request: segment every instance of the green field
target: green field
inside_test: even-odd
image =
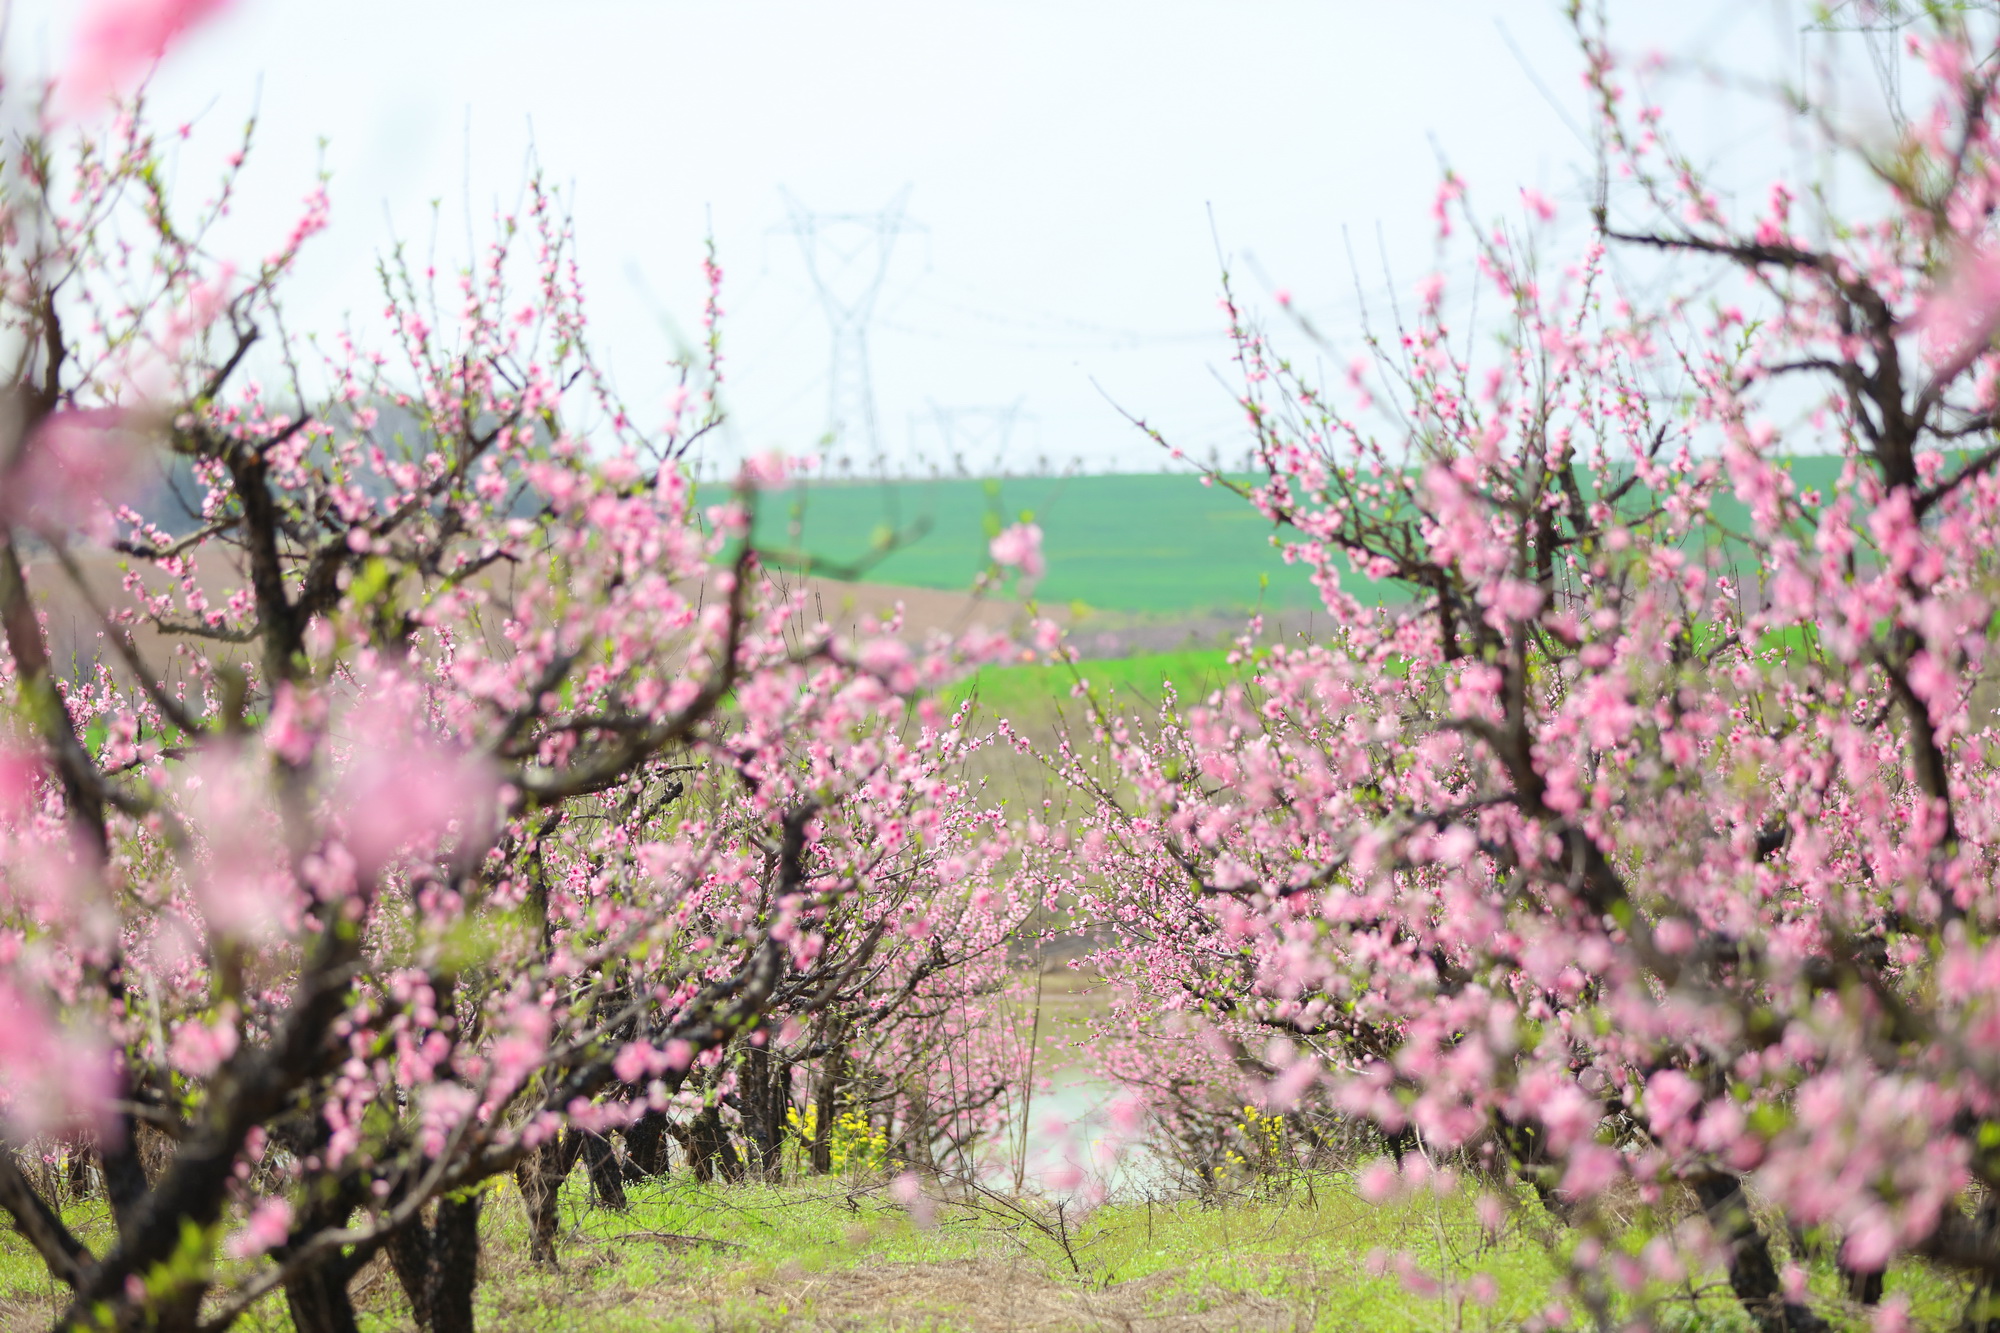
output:
[[[1060,478],[964,479],[815,483],[765,495],[758,513],[755,538],[764,549],[810,559],[817,574],[865,582],[947,590],[967,589],[990,564],[987,543],[1000,526],[1029,517],[1042,528],[1048,572],[1034,592],[1043,602],[1157,616],[1311,607],[1320,602],[1303,566],[1286,564],[1271,541],[1276,529],[1242,498],[1189,474],[1130,474]],[[1742,547],[1733,537],[1749,528],[1748,515],[1725,482],[1709,510],[1713,527],[1701,540],[1720,543],[1732,563],[1743,563]],[[1830,489],[1839,472],[1840,459],[1804,456],[1787,463],[1801,488]],[[1403,601],[1408,590],[1347,572],[1342,587],[1365,601]]]
[[[1314,605],[1319,601],[1302,566],[1286,565],[1269,541],[1274,527],[1241,498],[1189,475],[1118,475],[1084,477],[817,484],[764,496],[755,537],[765,547],[812,555],[828,576],[922,588],[966,589],[990,563],[987,547],[993,529],[1029,514],[1043,530],[1048,573],[1035,592],[1043,601],[1134,613],[1180,613]],[[890,533],[908,533],[908,542],[870,563],[875,542]]]
[[[982,668],[952,688],[951,702],[974,696],[986,715],[1036,721],[1053,704],[1072,708],[1071,693],[1079,680],[1102,702],[1115,695],[1120,702],[1135,706],[1158,704],[1164,685],[1170,682],[1183,702],[1202,699],[1211,691],[1251,674],[1249,663],[1228,664],[1226,649],[1140,654],[1122,658],[1083,661],[1070,665],[1028,665]]]

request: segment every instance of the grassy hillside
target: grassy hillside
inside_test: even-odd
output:
[[[1270,544],[1272,526],[1238,497],[1186,475],[1123,475],[1059,479],[959,480],[822,484],[768,495],[759,514],[756,539],[765,546],[799,550],[837,566],[865,562],[878,536],[911,531],[914,539],[859,572],[862,581],[941,589],[965,589],[987,565],[990,532],[1027,514],[1043,529],[1048,572],[1037,591],[1043,601],[1125,612],[1162,613],[1311,605],[1318,600],[1302,567],[1286,565]]]
[[[1042,527],[1048,570],[1036,593],[1045,602],[1138,614],[1185,615],[1263,608],[1280,610],[1317,605],[1318,599],[1302,566],[1286,564],[1271,543],[1274,528],[1241,498],[1190,475],[1156,474],[1054,478],[818,483],[766,495],[758,516],[757,539],[764,547],[808,555],[831,577],[921,588],[964,590],[988,564],[987,543],[999,526],[1029,517]],[[1711,508],[1712,527],[1696,544],[1720,543],[1735,563],[1743,556],[1732,536],[1748,528],[1748,515],[1725,485]],[[1829,489],[1839,470],[1839,459],[1810,456],[1789,463],[1801,488]],[[1407,590],[1348,572],[1342,586],[1365,601],[1403,601]],[[903,538],[885,555],[874,558],[893,533]]]
[[[952,702],[975,696],[984,714],[1022,721],[1039,721],[1055,705],[1069,706],[1072,690],[1079,678],[1103,699],[1108,691],[1130,706],[1152,705],[1160,699],[1163,685],[1171,682],[1182,701],[1199,699],[1220,686],[1249,675],[1249,664],[1229,665],[1225,649],[1140,654],[1113,659],[1083,661],[1071,666],[1027,665],[983,668],[952,688]]]

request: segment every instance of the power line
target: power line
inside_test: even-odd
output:
[[[922,229],[905,216],[908,186],[886,208],[872,214],[814,212],[786,192],[790,221],[785,229],[797,239],[806,267],[828,321],[830,336],[827,433],[832,447],[851,463],[857,449],[872,461],[881,455],[868,348],[868,333],[898,239],[907,232]]]
[[[934,402],[930,404],[931,423],[938,436],[941,457],[960,475],[1003,475],[1007,472],[1014,432],[1024,420],[1023,409],[1024,397],[1009,404],[993,406],[941,406]],[[915,453],[915,425],[912,421],[913,449]]]

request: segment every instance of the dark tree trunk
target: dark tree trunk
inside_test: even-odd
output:
[[[626,1181],[636,1181],[653,1176],[666,1176],[669,1172],[669,1122],[664,1112],[649,1110],[623,1131],[626,1149],[623,1173]]]
[[[826,1174],[832,1170],[831,1152],[834,1124],[839,1112],[842,1084],[846,1066],[846,1036],[844,1023],[837,1026],[830,1042],[816,1096],[814,1134],[811,1149],[811,1162],[815,1173]]]
[[[1848,1298],[1864,1306],[1874,1306],[1879,1304],[1884,1293],[1884,1271],[1865,1272],[1849,1269],[1843,1264],[1840,1268]]]
[[[105,1147],[100,1154],[100,1165],[107,1197],[122,1235],[128,1231],[133,1209],[150,1188],[150,1182],[140,1161],[136,1131],[128,1132],[117,1144]]]
[[[1723,1171],[1706,1171],[1689,1180],[1701,1204],[1708,1223],[1725,1250],[1730,1287],[1760,1333],[1830,1333],[1830,1326],[1807,1307],[1785,1300],[1766,1236],[1753,1218],[1739,1179]]]
[[[772,1056],[766,1032],[764,1044],[751,1045],[747,1050],[739,1074],[744,1114],[744,1131],[753,1156],[752,1164],[767,1182],[778,1183],[782,1178],[782,1156],[787,1111],[790,1105],[788,1068]]]
[[[1515,1161],[1515,1174],[1530,1185],[1547,1214],[1566,1225],[1573,1224],[1575,1211],[1571,1200],[1563,1196],[1557,1188],[1558,1172],[1547,1151],[1545,1137],[1535,1126],[1519,1124],[1496,1116],[1496,1134],[1505,1150]],[[1405,1130],[1410,1135],[1411,1145],[1415,1147],[1415,1132]]]
[[[285,1300],[297,1333],[357,1333],[358,1325],[348,1286],[361,1265],[371,1257],[375,1246],[371,1246],[329,1254],[291,1277],[284,1285]],[[343,1180],[335,1197],[307,1205],[293,1231],[294,1235],[307,1235],[343,1226],[361,1199],[363,1187],[359,1176]],[[278,1249],[277,1257],[283,1259],[290,1245]]]
[[[419,1329],[428,1330],[432,1325],[431,1232],[420,1219],[393,1232],[387,1240],[385,1247],[391,1267],[411,1306],[412,1324]]]
[[[708,1107],[703,1109],[685,1130],[670,1129],[681,1142],[697,1181],[709,1182],[719,1177],[732,1183],[741,1180],[744,1174],[743,1165],[721,1121],[719,1108]]]
[[[473,1297],[478,1277],[480,1194],[472,1193],[460,1198],[446,1198],[437,1203],[435,1222],[427,1225],[419,1218],[397,1232],[388,1243],[389,1260],[411,1305],[413,1322],[422,1333],[475,1333]]]
[[[582,1153],[598,1203],[605,1208],[623,1212],[627,1209],[628,1203],[624,1189],[622,1169],[609,1140],[601,1134],[582,1134]]]
[[[1969,1294],[1960,1326],[1960,1333],[2000,1333],[2000,1287],[1989,1281],[1976,1281]],[[1996,1232],[2000,1230],[2000,1200],[1989,1194],[1976,1209],[1973,1222],[1979,1234],[1990,1245]]]
[[[87,1152],[80,1147],[72,1147],[66,1156],[64,1185],[69,1199],[73,1202],[80,1202],[89,1197],[90,1189],[90,1171]]]
[[[162,1297],[149,1312],[150,1320],[142,1326],[150,1333],[198,1333],[200,1326],[200,1304],[208,1289],[206,1281],[187,1282],[172,1292]]]
[[[344,1263],[333,1262],[313,1266],[286,1282],[284,1292],[287,1307],[296,1333],[358,1333],[358,1323],[348,1288],[351,1271]]]
[[[477,1282],[479,1250],[478,1227],[482,1196],[473,1192],[460,1199],[446,1199],[439,1203],[433,1246],[432,1333],[475,1333],[473,1297]]]
[[[555,1243],[560,1224],[558,1208],[561,1185],[574,1167],[582,1148],[582,1137],[573,1131],[558,1139],[544,1144],[526,1158],[516,1170],[516,1177],[530,1221],[530,1260],[537,1265],[556,1266]]]

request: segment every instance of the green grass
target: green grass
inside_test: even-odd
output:
[[[819,484],[764,496],[758,516],[755,539],[768,548],[802,551],[832,566],[823,572],[840,577],[840,567],[865,563],[879,537],[924,530],[857,574],[866,582],[951,590],[966,589],[990,563],[987,547],[992,531],[1029,513],[1043,531],[1048,572],[1035,592],[1042,601],[1126,612],[1154,613],[1312,606],[1319,601],[1303,566],[1287,565],[1270,543],[1273,526],[1243,499],[1189,475],[1118,475],[1058,479],[960,480]]]
[[[1187,474],[1132,474],[1062,478],[815,483],[765,495],[754,534],[766,549],[811,557],[829,577],[852,577],[864,582],[950,590],[967,589],[990,563],[986,544],[998,527],[1030,515],[1043,529],[1048,572],[1035,591],[1042,601],[1127,613],[1186,614],[1316,606],[1320,602],[1303,565],[1287,565],[1271,542],[1275,527],[1239,496]],[[1713,498],[1708,524],[1690,542],[1692,554],[1712,545],[1746,578],[1755,561],[1737,536],[1750,528],[1749,514],[1724,479]],[[1801,489],[1829,493],[1843,464],[1835,457],[1799,457],[1784,462]],[[1345,571],[1342,588],[1366,603],[1407,601],[1410,588]]]
[[[1080,705],[1072,701],[1072,690],[1080,679],[1101,699],[1112,693],[1122,702],[1139,706],[1157,704],[1169,682],[1183,702],[1197,701],[1232,681],[1247,679],[1253,669],[1249,663],[1228,664],[1226,649],[1141,654],[1115,659],[1086,660],[1072,665],[986,666],[952,687],[950,703],[976,696],[983,715],[1039,721],[1052,706],[1059,705],[1072,712]]]
[[[632,1187],[630,1210],[617,1214],[590,1205],[580,1172],[566,1189],[560,1272],[529,1267],[519,1198],[504,1183],[490,1191],[484,1216],[478,1322],[487,1333],[581,1333],[585,1330],[949,1329],[1159,1326],[1178,1328],[1289,1327],[1386,1333],[1514,1329],[1560,1300],[1557,1285],[1574,1242],[1526,1198],[1498,1232],[1488,1233],[1464,1192],[1376,1205],[1361,1200],[1343,1173],[1302,1175],[1221,1201],[1127,1202],[1058,1218],[1047,1202],[939,1202],[928,1225],[918,1225],[880,1181],[825,1178],[780,1187],[702,1185],[682,1176]],[[1715,1272],[1649,1291],[1660,1328],[1735,1332],[1750,1327]],[[0,1237],[0,1328],[45,1328],[56,1294],[21,1239]],[[1912,1264],[1891,1271],[1887,1289],[1910,1297],[1918,1328],[1949,1328],[1965,1299],[1960,1285]],[[408,1311],[394,1280],[378,1260],[354,1284],[364,1331],[407,1329]],[[290,1325],[281,1300],[274,1298],[237,1326],[247,1333],[280,1333]],[[88,1204],[67,1213],[98,1242],[106,1239],[102,1206]],[[1821,1263],[1811,1271],[1814,1290],[1828,1299],[1838,1290],[1835,1273]],[[1397,1265],[1414,1268],[1425,1288],[1407,1287]],[[1484,1300],[1472,1288],[1482,1274],[1492,1285]],[[1575,1327],[1587,1322],[1581,1306],[1569,1301]],[[1836,1327],[1865,1328],[1857,1313]],[[1644,1239],[1635,1233],[1619,1243],[1634,1250]]]

